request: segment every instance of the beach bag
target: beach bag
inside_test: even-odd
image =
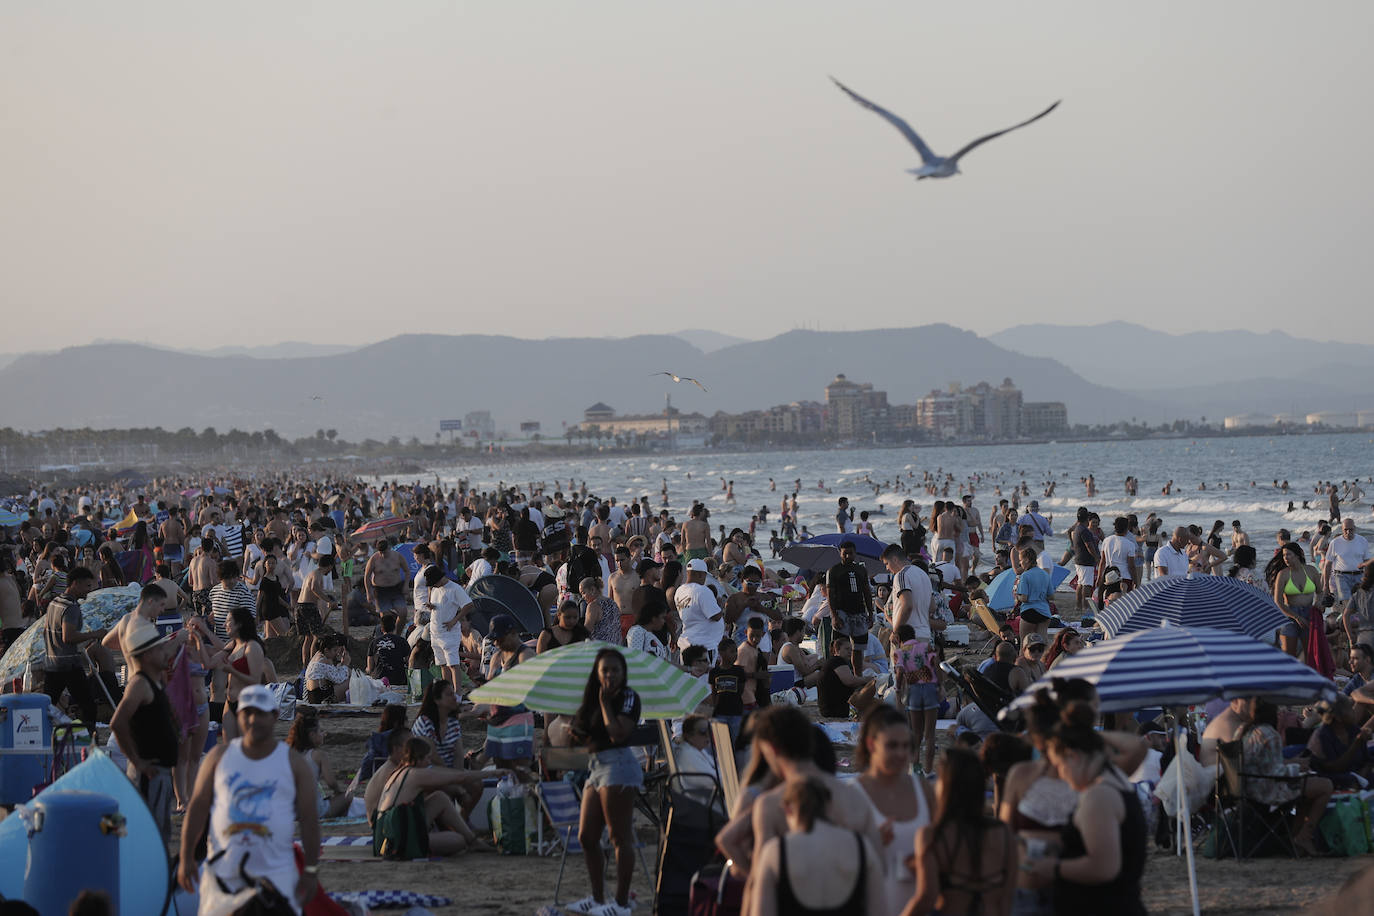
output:
[[[294,682],[278,682],[265,685],[267,689],[275,696],[278,702],[278,721],[292,721],[295,717],[297,698]]]
[[[517,760],[533,758],[534,715],[522,705],[507,709],[508,714],[499,720],[499,724],[494,724],[497,718],[493,716],[493,724],[488,725],[485,748],[487,756],[495,760]]]
[[[1216,779],[1216,770],[1202,765],[1192,754],[1175,755],[1154,789],[1153,795],[1161,801],[1163,813],[1171,818],[1176,816],[1178,809],[1178,767],[1183,766],[1183,778],[1189,813],[1196,814],[1210,800]]]
[[[410,696],[417,700],[422,698],[428,685],[438,678],[439,670],[437,666],[431,666],[426,668],[408,669],[408,684]]]
[[[353,668],[350,676],[348,697],[350,705],[371,706],[385,686],[379,681],[368,676],[361,669]]]
[[[742,909],[745,889],[745,880],[733,875],[725,864],[717,862],[706,865],[693,876],[689,896],[688,916],[738,916]]]
[[[1337,798],[1331,803],[1317,826],[1327,850],[1338,856],[1364,855],[1370,851],[1370,824],[1368,810],[1363,800],[1356,796]]]
[[[373,829],[373,854],[384,859],[405,861],[428,858],[430,849],[428,828],[423,804],[410,803],[396,806],[376,814]]]
[[[525,794],[509,796],[497,793],[488,803],[488,817],[493,833],[493,839],[498,852],[505,855],[526,855],[534,848],[539,825],[537,805],[533,797]]]

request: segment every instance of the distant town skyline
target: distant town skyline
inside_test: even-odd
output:
[[[1363,248],[1372,195],[1363,160],[1374,128],[1360,113],[1374,69],[1364,38],[1374,29],[1374,6],[1341,0],[1301,9],[1277,0],[1111,6],[1078,2],[844,5],[772,0],[665,5],[598,0],[588,3],[455,4],[439,1],[200,5],[160,0],[7,5],[0,15],[0,107],[6,112],[0,181],[0,264],[6,279],[4,352],[47,350],[107,337],[204,348],[294,340],[354,345],[404,332],[506,333],[524,337],[621,336],[695,326],[760,340],[791,328],[854,330],[949,322],[985,334],[1029,321],[1076,324],[1121,318],[1164,330],[1246,327],[1374,343],[1363,313],[1369,270]],[[842,95],[828,76],[905,116],[940,151],[1064,100],[1050,117],[970,153],[956,178],[916,183],[906,172],[916,157],[896,132]]]

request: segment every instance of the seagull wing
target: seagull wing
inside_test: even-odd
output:
[[[924,163],[928,163],[934,159],[938,158],[921,138],[907,122],[892,113],[862,97],[845,86],[832,76],[832,81],[843,91],[861,106],[879,115],[899,130],[903,135],[916,149]]]
[[[660,372],[652,373],[650,377],[661,375],[672,377],[674,377],[671,372],[661,371]]]
[[[955,163],[962,157],[980,145],[1017,129],[1028,125],[1044,117],[1054,110],[1060,103],[1060,99],[1040,113],[1029,119],[1007,128],[981,137],[969,143],[950,157],[949,161]]]
[[[706,388],[698,379],[687,377],[683,377],[682,381],[689,381],[694,384],[704,392],[708,392]]]

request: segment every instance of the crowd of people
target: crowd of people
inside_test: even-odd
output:
[[[580,831],[592,890],[571,911],[616,916],[630,912],[634,807],[646,761],[627,745],[642,711],[619,646],[679,667],[708,686],[708,700],[681,723],[680,758],[701,775],[716,775],[708,724],[722,722],[741,755],[753,754],[742,798],[717,842],[746,886],[751,912],[1139,912],[1146,828],[1134,784],[1161,755],[1157,723],[1103,731],[1090,685],[1051,679],[1054,667],[1095,639],[1094,614],[1152,577],[1228,574],[1270,594],[1288,618],[1276,642],[1328,674],[1350,669],[1346,698],[1308,711],[1310,765],[1294,801],[1297,844],[1310,851],[1314,823],[1335,785],[1368,774],[1368,710],[1374,707],[1374,556],[1348,516],[1303,543],[1279,531],[1279,547],[1264,569],[1241,523],[1173,527],[1153,514],[1103,520],[1085,507],[1063,532],[1018,490],[980,512],[973,488],[924,510],[908,498],[897,515],[898,540],[873,557],[857,552],[872,523],[837,499],[834,556],[815,569],[785,569],[747,529],[712,528],[708,506],[695,501],[682,523],[644,498],[622,505],[573,484],[481,489],[278,477],[220,480],[203,489],[178,480],[30,492],[28,521],[6,531],[0,555],[0,621],[6,646],[41,620],[45,655],[42,690],[82,722],[95,723],[106,694],[113,737],[168,842],[182,813],[181,884],[196,887],[199,842],[304,900],[313,890],[320,819],[344,813],[360,795],[379,856],[448,855],[489,848],[470,823],[486,774],[528,776],[536,745],[577,745],[590,752]],[[323,753],[320,720],[302,713],[283,742],[275,736],[276,711],[295,679],[304,705],[344,702],[357,663],[387,686],[409,692],[416,672],[436,671],[410,724],[404,706],[387,706],[352,785]],[[583,640],[603,643],[576,716],[539,719],[524,707],[471,706],[467,692],[534,657]],[[1257,701],[1214,716],[1202,750],[1243,737],[1251,760],[1289,776],[1275,710]],[[526,586],[546,617],[536,631],[503,614],[473,627],[470,584],[486,576],[506,576]],[[138,605],[112,628],[87,630],[80,608],[93,589],[138,585]],[[996,635],[987,659],[949,668],[942,632],[965,621]],[[837,778],[832,742],[812,721],[859,719],[854,781]],[[985,589],[1006,568],[1015,574],[1013,609],[991,612]],[[995,720],[998,710],[1028,691],[1036,702],[1019,729]],[[608,828],[617,861],[613,891],[602,886],[601,831]],[[480,718],[489,729],[485,748],[464,752],[462,726]],[[286,856],[294,818],[308,854],[303,873]],[[1057,566],[1072,567],[1071,598],[1051,585]],[[264,640],[285,635],[300,646],[269,657]],[[367,634],[365,660],[351,658],[350,631]],[[796,502],[784,496],[778,515],[795,530]],[[238,865],[214,872],[232,888]],[[936,735],[939,719],[954,719],[948,735]],[[212,726],[221,740],[203,754]]]

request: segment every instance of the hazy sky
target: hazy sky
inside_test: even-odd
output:
[[[756,338],[801,326],[851,330],[944,321],[985,333],[1028,321],[1083,323],[1122,318],[1173,331],[1238,326],[1374,342],[1367,315],[1370,124],[1374,4],[1351,2],[962,3],[658,2],[120,2],[8,3],[0,14],[0,256],[6,333],[0,351],[45,348],[115,337],[199,347],[290,340],[358,344],[413,330],[551,335],[614,335],[704,327]],[[903,172],[917,157],[893,129],[840,94],[828,74],[909,119],[939,153],[1065,100],[1050,117],[971,153],[960,177],[917,183]]]

